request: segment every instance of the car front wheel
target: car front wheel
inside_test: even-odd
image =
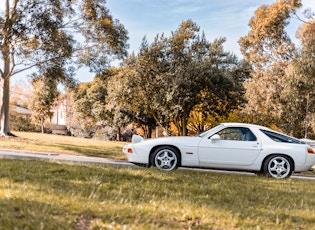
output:
[[[156,149],[153,155],[153,162],[156,167],[161,170],[165,171],[169,171],[173,170],[177,168],[179,163],[179,155],[177,151],[174,148],[170,147],[161,147],[157,149]]]
[[[268,157],[264,163],[263,168],[263,173],[268,176],[278,179],[282,179],[290,177],[292,173],[293,169],[293,163],[291,159],[286,156],[280,155],[274,155],[269,157]]]

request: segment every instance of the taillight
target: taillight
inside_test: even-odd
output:
[[[314,150],[311,148],[307,148],[307,152],[310,154],[315,154]]]
[[[127,153],[128,153],[132,154],[133,152],[132,148],[127,148]]]

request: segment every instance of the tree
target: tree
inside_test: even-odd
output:
[[[211,111],[215,109],[219,110],[221,115],[228,113],[232,107],[236,108],[241,101],[243,87],[242,87],[240,75],[236,74],[236,69],[239,65],[236,57],[223,49],[223,43],[227,40],[223,38],[216,39],[212,42],[207,41],[203,33],[199,34],[199,27],[190,20],[182,23],[179,27],[168,40],[167,59],[170,67],[168,71],[166,89],[168,99],[164,105],[164,116],[171,117],[171,121],[174,123],[178,130],[180,135],[187,135],[187,122],[195,106],[199,104],[203,104],[203,111]]]
[[[315,128],[314,123],[315,119],[314,115],[315,111],[314,109],[315,101],[315,69],[314,65],[315,61],[315,21],[312,19],[307,22],[304,22],[297,32],[297,36],[301,42],[301,48],[299,49],[297,58],[292,61],[286,72],[286,82],[288,83],[284,93],[284,103],[290,106],[290,110],[285,111],[282,117],[283,122],[283,126],[291,131],[293,135],[306,138],[310,130],[314,133]]]
[[[243,97],[245,92],[243,86],[243,82],[247,80],[249,76],[251,69],[248,63],[244,62],[241,62],[229,69],[225,70],[224,76],[233,80],[227,81],[223,81],[217,86],[220,87],[225,87],[229,89],[222,90],[222,95],[216,93],[216,94],[211,91],[206,91],[202,90],[198,95],[199,99],[199,103],[194,106],[193,111],[190,112],[188,123],[188,129],[195,133],[200,133],[216,125],[221,122],[234,121],[238,121],[239,119],[237,114],[239,110],[246,102]],[[220,92],[219,88],[215,90]]]
[[[126,50],[127,32],[118,20],[114,20],[105,6],[105,0],[80,0],[76,1],[60,0],[5,0],[5,6],[4,13],[0,15],[0,55],[3,66],[0,70],[0,135],[6,135],[10,134],[9,123],[9,100],[10,78],[15,75],[24,71],[36,68],[39,76],[43,74],[48,70],[57,70],[59,80],[67,81],[73,79],[74,64],[85,65],[89,67],[91,71],[99,73],[108,67],[109,63],[112,58],[121,58],[126,55]],[[48,75],[54,79],[55,75]]]
[[[53,115],[52,111],[51,113],[51,108],[56,98],[58,97],[59,93],[57,89],[57,86],[54,81],[50,78],[44,75],[39,79],[37,79],[32,83],[33,87],[33,93],[31,97],[32,101],[30,107],[30,108],[33,112],[32,116],[35,122],[39,122],[41,127],[41,132],[44,133],[44,124],[45,120],[50,119]]]
[[[94,130],[98,126],[103,126],[107,119],[106,98],[107,93],[106,89],[106,85],[102,82],[94,79],[94,81],[80,84],[74,91],[72,94],[73,107],[75,111],[76,117],[82,127],[86,130]]]
[[[109,108],[113,115],[113,123],[118,126],[123,126],[129,123],[135,123],[139,127],[143,129],[144,135],[146,138],[150,138],[152,129],[157,125],[154,116],[158,116],[159,111],[156,108],[153,103],[153,98],[151,95],[157,90],[156,83],[150,74],[152,69],[146,64],[151,63],[149,55],[143,57],[139,54],[141,61],[137,57],[132,54],[122,63],[118,73],[110,78],[108,90],[109,94],[108,101]],[[151,57],[155,57],[154,63],[158,65],[156,58],[159,56],[152,55]],[[146,44],[145,38],[142,44],[142,49]],[[140,53],[144,52],[143,48]]]
[[[199,34],[199,27],[190,20],[182,22],[179,27],[170,37],[166,37],[162,34],[156,36],[153,43],[149,44],[144,37],[138,56],[132,55],[120,72],[116,82],[116,86],[111,91],[113,96],[118,104],[134,114],[140,114],[146,116],[150,122],[154,117],[155,123],[163,127],[168,130],[170,123],[175,124],[179,135],[187,135],[187,123],[191,113],[196,105],[203,103],[205,108],[210,109],[216,107],[222,114],[227,113],[233,108],[237,107],[241,100],[243,88],[241,83],[242,81],[242,75],[238,71],[240,63],[238,62],[236,57],[223,49],[224,38],[217,39],[211,43],[207,41],[204,34]]]
[[[282,94],[286,83],[284,78],[287,68],[290,63],[297,55],[295,47],[284,29],[288,24],[290,16],[301,6],[301,0],[279,0],[270,6],[264,5],[256,9],[255,16],[249,21],[250,30],[248,34],[239,40],[241,51],[247,61],[253,66],[253,70],[251,74],[251,79],[247,80],[245,84],[246,92],[246,98],[248,102],[244,111],[247,117],[246,121],[267,125],[278,122],[285,108],[281,102]]]
[[[73,108],[75,112],[75,116],[77,120],[81,126],[86,132],[93,133],[97,128],[102,127],[106,125],[111,125],[112,114],[107,104],[108,91],[107,88],[112,75],[115,75],[117,72],[116,68],[111,68],[96,76],[92,82],[83,83],[79,85],[76,89],[72,91],[72,96]]]

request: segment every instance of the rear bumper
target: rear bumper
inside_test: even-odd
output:
[[[126,157],[127,157],[129,162],[137,164],[146,164],[146,166],[149,162],[148,161],[148,156],[147,154],[143,154],[136,152],[137,151],[133,148],[132,144],[128,144],[130,145],[126,145],[123,149],[123,152]],[[129,150],[131,149],[132,151]]]

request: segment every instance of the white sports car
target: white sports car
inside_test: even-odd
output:
[[[262,126],[240,123],[223,123],[197,136],[186,136],[158,138],[145,140],[141,137],[137,135],[133,136],[132,143],[127,145],[123,148],[123,152],[127,157],[129,162],[140,165],[155,166],[162,170],[168,171],[173,170],[180,166],[185,167],[196,167],[235,170],[242,170],[255,172],[276,178],[286,178],[290,176],[293,171],[298,172],[310,170],[315,163],[315,153],[311,146],[297,139]]]

